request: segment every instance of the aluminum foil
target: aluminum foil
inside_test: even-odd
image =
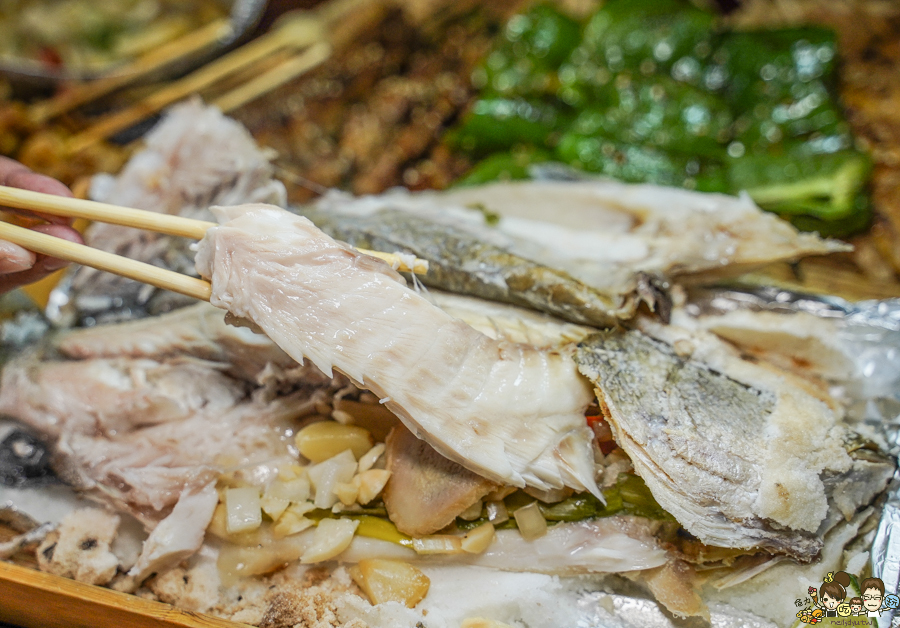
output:
[[[840,298],[803,295],[774,288],[759,288],[750,290],[699,290],[691,294],[690,303],[686,307],[691,315],[722,314],[742,309],[788,314],[803,312],[834,321],[836,339],[854,363],[855,372],[851,381],[843,382],[853,402],[848,409],[849,419],[858,421],[858,426],[868,434],[878,436],[888,452],[897,460],[900,455],[900,299],[850,303]],[[870,550],[871,575],[883,579],[886,593],[900,592],[900,472],[898,470],[887,492],[878,528]],[[885,610],[878,620],[879,628],[900,625],[900,611]]]
[[[784,314],[802,312],[833,321],[836,338],[845,354],[852,358],[854,373],[847,381],[839,383],[849,391],[851,420],[868,430],[868,435],[877,437],[888,452],[896,458],[900,452],[900,299],[854,303],[831,297],[813,297],[770,288],[748,289],[701,289],[691,291],[685,310],[693,316],[724,314],[739,310],[762,311]],[[700,625],[695,621],[680,621],[663,611],[654,600],[600,591],[589,586],[567,600],[577,606],[579,617],[577,628],[679,628]],[[900,474],[898,472],[885,498],[878,527],[870,548],[870,571],[883,580],[887,592],[896,592],[900,587]],[[710,602],[710,626],[717,628],[737,626],[752,628],[778,628],[784,624],[771,622],[752,613],[717,602]],[[8,344],[17,345],[38,335],[33,316],[22,316],[18,321],[6,323],[3,334]],[[880,628],[900,625],[900,613],[895,620],[893,611],[886,611],[878,621]],[[6,508],[19,501],[22,496],[16,495],[14,499],[7,499]],[[47,504],[31,504],[35,509],[61,500],[50,498]],[[0,488],[0,507],[8,497]]]

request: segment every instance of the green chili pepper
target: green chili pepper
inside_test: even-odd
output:
[[[729,168],[729,178],[733,189],[746,191],[761,206],[782,215],[804,215],[826,221],[844,219],[858,210],[860,194],[863,190],[871,168],[871,162],[865,154],[852,150],[847,150],[834,153],[815,155],[799,155],[792,153],[776,156],[768,154],[746,156],[732,161]]]
[[[790,219],[798,227],[840,237],[866,227],[871,213],[865,184],[872,168],[868,157],[854,148],[853,138],[833,89],[836,82],[836,38],[828,29],[809,27],[763,31],[725,32],[716,29],[714,16],[682,0],[609,0],[579,29],[577,22],[544,5],[509,21],[500,42],[476,75],[484,93],[453,137],[453,144],[483,158],[463,184],[527,177],[530,165],[550,156],[585,170],[631,182],[649,182],[711,192],[737,193],[746,189],[762,208]]]
[[[474,154],[484,154],[491,151],[506,150],[520,144],[539,146],[545,146],[551,143],[553,133],[564,124],[563,117],[558,107],[538,101],[529,101],[524,99],[490,98],[476,101],[471,112],[450,139],[452,143]]]
[[[718,97],[686,84],[679,83],[664,76],[645,78],[639,76],[634,79],[620,80],[615,97],[615,105],[601,108],[587,108],[580,113],[569,130],[580,135],[596,135],[628,144],[639,144],[696,156],[722,156],[723,144],[730,139],[732,116],[728,105]]]
[[[611,0],[603,5],[589,20],[585,28],[583,40],[560,70],[560,98],[571,105],[584,105],[624,70],[638,71],[645,75],[665,75],[679,63],[680,72],[675,73],[688,79],[693,78],[688,68],[698,65],[711,53],[714,34],[712,15],[680,0]]]
[[[514,16],[508,21],[498,46],[488,57],[484,64],[476,70],[473,79],[476,84],[484,87],[485,92],[508,97],[530,97],[554,94],[558,87],[556,69],[569,55],[580,40],[580,26],[578,22],[547,5],[537,5],[526,13]]]

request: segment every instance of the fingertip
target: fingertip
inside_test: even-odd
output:
[[[76,230],[66,225],[48,224],[42,224],[32,228],[34,231],[46,234],[72,242],[80,244],[84,243],[82,235]]]
[[[0,274],[5,274],[16,273],[30,270],[35,265],[37,257],[34,253],[12,243],[5,241],[0,241]]]

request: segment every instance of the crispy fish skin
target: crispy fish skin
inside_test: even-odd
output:
[[[829,507],[821,476],[850,473],[854,465],[843,447],[842,430],[833,411],[825,403],[788,384],[765,386],[765,375],[751,385],[752,373],[740,381],[700,361],[679,354],[671,345],[636,330],[601,332],[580,342],[575,357],[581,372],[595,383],[599,401],[619,443],[628,454],[658,502],[690,532],[708,545],[745,549],[760,548],[808,561],[818,554],[823,544],[817,530],[825,518]]]
[[[325,235],[307,219],[272,206],[250,205],[213,209],[225,224],[210,229],[199,245],[197,270],[212,283],[211,303],[256,323],[272,340],[299,362],[307,358],[328,374],[333,367],[376,394],[413,431],[443,455],[492,480],[516,486],[555,488],[567,486],[600,494],[595,482],[591,435],[583,414],[593,398],[588,382],[581,377],[567,352],[536,349],[530,346],[494,340],[450,316],[407,287],[400,276],[381,261],[359,253]]]
[[[331,236],[359,248],[410,253],[429,261],[429,272],[419,279],[428,286],[529,308],[556,316],[572,323],[604,327],[633,316],[636,306],[633,295],[606,294],[578,280],[567,273],[530,260],[476,237],[468,231],[399,210],[385,209],[368,216],[344,216],[309,210],[304,212],[313,222]]]

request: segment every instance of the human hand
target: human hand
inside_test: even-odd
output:
[[[67,265],[66,261],[34,253],[12,243],[0,239],[0,294],[38,280]],[[45,193],[71,197],[72,193],[64,184],[50,177],[35,173],[22,164],[9,158],[0,156],[0,185]],[[74,242],[83,243],[80,234],[72,228],[70,219],[36,213],[27,215],[41,219],[45,222],[31,228],[36,231]]]

